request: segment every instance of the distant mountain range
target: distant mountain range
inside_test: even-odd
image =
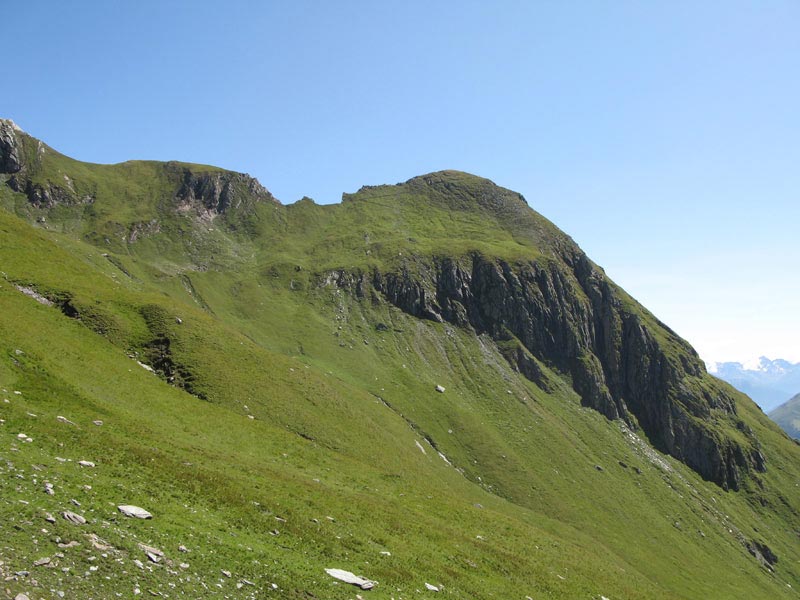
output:
[[[710,369],[711,373],[727,382],[748,395],[766,412],[770,412],[800,391],[800,363],[794,364],[782,359],[771,360],[763,355],[755,365],[748,365],[737,362],[730,362],[716,363],[715,367]]]

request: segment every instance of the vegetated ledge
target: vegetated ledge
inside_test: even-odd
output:
[[[369,273],[338,271],[325,279],[361,298],[379,297],[413,316],[438,322],[446,322],[490,335],[501,346],[517,345],[518,352],[502,352],[514,367],[531,380],[546,389],[548,383],[537,361],[567,378],[584,403],[611,419],[620,419],[644,432],[655,447],[688,465],[704,478],[725,489],[738,490],[746,475],[766,471],[765,460],[754,432],[737,416],[735,400],[707,374],[698,356],[691,347],[624,294],[575,245],[556,260],[512,264],[476,253],[463,257],[416,258],[413,272],[402,268],[384,273],[376,269]],[[726,430],[748,439],[744,445],[726,434]]]

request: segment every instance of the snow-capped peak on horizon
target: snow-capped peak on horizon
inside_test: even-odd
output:
[[[733,369],[743,371],[779,374],[796,367],[800,367],[800,362],[796,363],[780,358],[772,359],[763,355],[756,358],[751,358],[740,361],[719,361],[709,363],[708,371],[711,373],[718,373],[721,371]]]
[[[733,385],[751,397],[766,411],[770,410],[791,398],[800,391],[800,362],[794,363],[781,358],[771,359],[765,356],[761,356],[757,359],[741,361],[716,362],[707,370],[713,375]]]
[[[770,372],[776,370],[784,370],[780,364],[783,361],[780,359],[772,360],[765,356],[760,356],[757,360],[753,360],[743,363],[743,367],[747,370],[766,372]]]

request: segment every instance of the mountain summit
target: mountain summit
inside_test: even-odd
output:
[[[431,173],[394,185],[366,186],[336,205],[280,204],[255,178],[203,165],[139,161],[95,166],[68,158],[2,121],[0,127],[0,219],[4,314],[0,329],[8,359],[0,368],[7,390],[18,390],[5,425],[25,435],[18,448],[25,460],[48,465],[46,475],[69,491],[92,485],[86,506],[95,511],[123,562],[137,553],[135,541],[175,548],[194,536],[198,561],[263,586],[273,582],[291,597],[347,597],[348,591],[320,579],[324,570],[359,572],[356,579],[403,591],[439,586],[456,597],[535,595],[639,598],[755,595],[785,596],[800,582],[796,542],[800,509],[793,484],[800,479],[799,449],[744,396],[707,372],[693,349],[606,276],[565,233],[529,207],[522,195],[459,170]],[[134,525],[108,513],[108,504],[165,503],[147,524]],[[108,457],[93,479],[59,465],[64,451]],[[34,550],[24,528],[4,542],[22,558]],[[190,595],[216,579],[198,572],[179,585]],[[151,585],[166,591],[170,574],[154,569]],[[60,496],[46,494],[42,510],[62,511]],[[122,585],[133,584],[131,571],[114,575]],[[22,570],[21,558],[0,557]],[[271,574],[255,565],[280,565]]]

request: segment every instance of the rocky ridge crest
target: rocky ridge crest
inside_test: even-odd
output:
[[[49,209],[59,206],[70,206],[94,203],[97,195],[91,191],[96,186],[90,181],[74,181],[64,172],[53,180],[52,175],[44,176],[40,174],[46,153],[58,154],[40,141],[28,136],[12,120],[0,119],[0,175],[5,175],[6,183],[12,190],[26,195],[31,205],[39,209]],[[256,179],[247,174],[176,162],[162,163],[165,174],[174,184],[170,207],[181,213],[192,213],[202,220],[210,220],[231,210],[250,211],[255,204],[261,202],[280,204]]]
[[[257,202],[280,203],[263,187],[258,180],[246,174],[227,171],[197,172],[183,167],[179,187],[175,195],[178,211],[183,212],[194,211],[202,218],[211,219],[230,210],[250,208]]]

